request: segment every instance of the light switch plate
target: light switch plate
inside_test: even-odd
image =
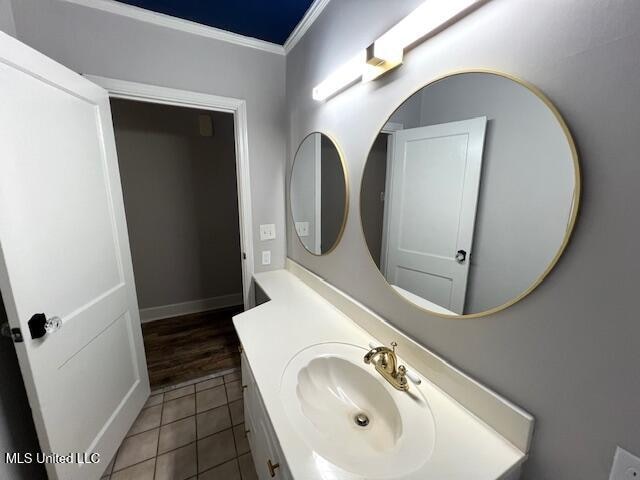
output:
[[[271,251],[269,250],[264,250],[266,251],[262,251],[262,265],[270,265],[271,261]]]
[[[614,457],[610,476],[608,480],[640,480],[640,459],[627,451],[619,447],[617,447]]]
[[[309,235],[309,222],[296,222],[295,225],[296,231],[299,237],[305,237]]]
[[[260,227],[260,240],[262,241],[275,239],[276,235],[275,224],[261,224]]]

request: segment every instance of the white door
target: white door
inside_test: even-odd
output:
[[[11,328],[21,330],[23,341],[15,344],[42,451],[63,455],[74,453],[100,453],[103,460],[98,464],[48,464],[47,469],[50,479],[79,480],[98,479],[148,397],[149,385],[137,305],[109,103],[106,91],[5,34],[0,34],[0,288]],[[37,339],[39,332],[30,333],[29,320],[39,313],[60,318],[60,328]]]
[[[444,308],[441,312],[463,313],[472,246],[486,125],[486,117],[481,117],[468,120],[404,130],[393,133],[393,154],[389,172],[390,178],[385,224],[386,232],[386,250],[385,277],[399,292],[412,294]]]

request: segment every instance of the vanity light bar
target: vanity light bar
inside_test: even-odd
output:
[[[376,40],[373,44],[350,60],[313,89],[313,98],[318,101],[322,101],[359,80],[369,81],[396,67],[402,63],[405,48],[409,47],[428,35],[432,34],[442,28],[447,26],[489,0],[427,0],[411,13]]]
[[[365,62],[366,51],[362,51],[342,65],[333,73],[313,89],[312,96],[314,100],[322,101],[334,94],[359,80],[363,74],[363,66]]]
[[[483,2],[482,0],[427,0],[406,17],[376,40],[373,45],[373,56],[386,62],[398,64],[402,62],[403,53],[404,49],[414,44],[424,37],[451,23],[455,20]]]

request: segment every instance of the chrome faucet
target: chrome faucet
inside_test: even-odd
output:
[[[408,391],[409,387],[406,376],[406,368],[402,365],[397,366],[398,361],[395,351],[397,343],[392,341],[390,349],[384,346],[373,347],[364,357],[365,364],[373,364],[378,372],[395,388],[402,391]]]

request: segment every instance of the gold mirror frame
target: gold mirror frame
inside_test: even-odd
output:
[[[536,86],[518,77],[504,72],[488,69],[468,69],[451,72],[435,78],[415,90],[411,94],[404,98],[400,104],[393,109],[376,133],[367,152],[360,183],[360,223],[362,239],[372,265],[393,294],[419,310],[441,318],[459,320],[483,317],[499,312],[515,304],[527,296],[540,285],[555,267],[570,241],[578,215],[581,196],[581,173],[577,149],[567,124],[557,108],[545,94]],[[570,149],[574,168],[574,190],[571,213],[563,240],[551,262],[539,277],[524,291],[506,303],[481,312],[461,315],[449,315],[432,311],[409,300],[392,288],[376,264],[367,243],[362,222],[362,196],[364,173],[368,162],[369,154],[378,136],[393,114],[412,97],[422,90],[438,82],[454,76],[474,73],[493,75],[511,80],[529,90],[549,108],[565,136]]]
[[[344,154],[342,150],[333,135],[328,134],[320,131],[312,131],[303,137],[298,146],[294,155],[289,176],[289,189],[288,187],[290,217],[292,222],[294,233],[299,243],[305,251],[314,256],[319,257],[327,255],[334,251],[341,240],[345,229],[348,216],[350,195],[348,170]],[[323,135],[331,141],[337,152],[342,169],[344,181],[345,202],[343,208],[343,216],[340,228],[335,240],[330,248],[326,252],[322,252],[318,254],[310,251],[302,241],[295,228],[295,219],[293,215],[293,206],[291,200],[291,188],[293,176],[293,171],[300,149],[307,138],[315,134]]]

